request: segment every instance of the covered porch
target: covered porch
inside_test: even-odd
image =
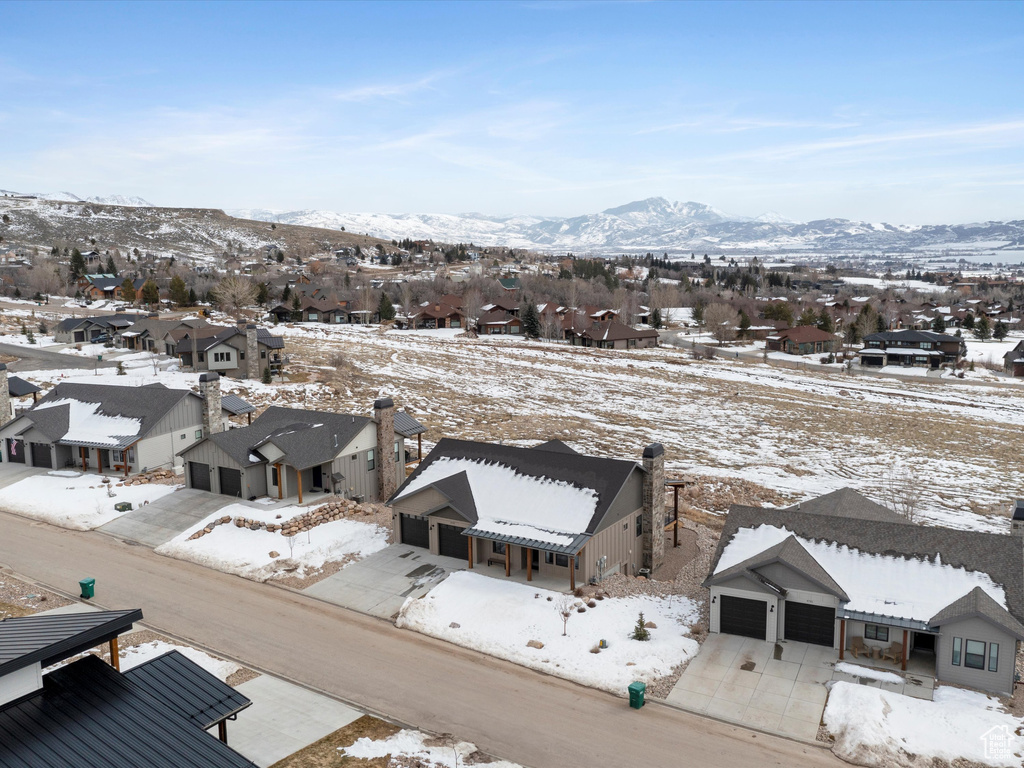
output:
[[[283,462],[271,462],[267,467],[268,475],[267,490],[270,497],[282,501],[290,500],[299,505],[317,500],[321,496],[339,493],[347,498],[362,499],[344,494],[344,476],[339,473],[333,473],[331,463],[323,463],[300,469]]]
[[[936,673],[936,644],[938,633],[920,621],[839,609],[836,614],[839,621],[839,659],[879,669],[912,673],[923,676],[934,677]]]
[[[538,586],[556,591],[575,590],[580,572],[580,557],[583,547],[577,548],[576,541],[569,545],[561,545],[484,532],[469,527],[463,532],[467,539],[467,566],[484,574]]]

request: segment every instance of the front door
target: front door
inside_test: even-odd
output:
[[[535,548],[530,550],[531,554],[530,563],[531,570],[537,571],[539,567],[539,551]],[[523,547],[520,547],[521,555],[521,568],[526,571],[527,565],[527,548]]]
[[[320,465],[312,467],[312,484],[314,489],[323,489],[323,477],[322,468]]]

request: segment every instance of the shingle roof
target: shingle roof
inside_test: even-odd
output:
[[[402,411],[396,411],[393,418],[395,431],[405,437],[409,437],[426,432],[426,427],[419,422],[412,416]]]
[[[532,446],[533,449],[580,455],[579,452],[560,440],[554,439]]]
[[[173,709],[196,726],[204,730],[226,719],[251,705],[252,701],[225,683],[176,650],[172,650],[135,667],[124,673],[130,680]]]
[[[924,342],[945,342],[960,343],[961,339],[957,337],[928,331],[907,330],[887,331],[875,333],[864,336],[864,341],[899,341],[919,343]]]
[[[0,768],[214,768],[256,768],[254,764],[208,733],[192,724],[175,710],[95,656],[90,655],[44,676],[42,692],[0,708]]]
[[[133,315],[119,314],[87,317],[75,317],[67,318],[59,322],[56,327],[57,331],[67,332],[86,324],[91,323],[107,328],[116,328],[120,329],[127,328],[136,322],[137,316]]]
[[[588,337],[594,340],[603,341],[612,341],[647,338],[655,338],[660,335],[656,329],[635,329],[614,319],[610,319],[599,323],[582,331],[579,335]]]
[[[784,329],[776,332],[775,336],[780,339],[788,339],[798,344],[803,343],[812,343],[822,341],[835,341],[836,337],[835,335],[822,330],[814,326],[798,326],[796,327]]]
[[[847,487],[786,508],[790,511],[797,511],[805,513],[897,523],[910,524],[906,518],[869,499],[853,489]]]
[[[463,471],[432,483],[432,487],[449,499],[451,506],[459,512],[469,523],[475,523],[478,518],[475,500],[473,496],[467,473]]]
[[[38,615],[10,618],[0,621],[0,676],[39,662],[44,666],[55,664],[83,651],[94,647],[131,629],[133,622],[142,620],[142,612],[138,609],[55,615]]]
[[[983,618],[1001,627],[1019,639],[1024,641],[1024,626],[1009,614],[990,596],[980,587],[975,587],[972,591],[952,602],[929,620],[928,624],[934,627],[964,619],[973,618]]]
[[[182,353],[197,352],[204,352],[217,345],[237,336],[245,337],[245,330],[234,326],[217,327],[212,325],[205,328],[197,329],[198,333],[190,334],[190,338],[182,338],[178,344],[178,351]],[[257,342],[271,349],[284,349],[284,341],[282,337],[272,335],[267,329],[257,328]],[[211,333],[210,333],[210,329],[217,329]]]

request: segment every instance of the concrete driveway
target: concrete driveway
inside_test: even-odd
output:
[[[705,641],[697,657],[691,661],[666,701],[687,710],[790,737],[813,742],[816,738],[827,694],[824,683],[832,679],[839,652],[826,647],[786,641],[773,644],[733,635],[711,634]]]

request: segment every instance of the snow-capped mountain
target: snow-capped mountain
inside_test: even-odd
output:
[[[478,213],[458,214],[421,214],[341,213],[313,210],[281,212],[262,209],[229,210],[228,214],[241,218],[337,229],[393,240],[407,238],[536,249],[549,252],[614,253],[629,251],[737,251],[742,250],[779,251],[911,251],[946,247],[989,250],[1024,246],[1024,221],[979,223],[959,225],[898,225],[854,221],[836,218],[797,223],[772,211],[752,219],[726,213],[708,205],[695,202],[674,202],[655,197],[577,217],[493,216]]]
[[[81,197],[73,193],[65,191],[46,193],[19,193],[8,190],[0,190],[0,195],[23,196],[34,197],[42,200],[76,202],[85,202],[106,205],[112,205],[130,207],[157,207],[139,196],[114,195]]]

